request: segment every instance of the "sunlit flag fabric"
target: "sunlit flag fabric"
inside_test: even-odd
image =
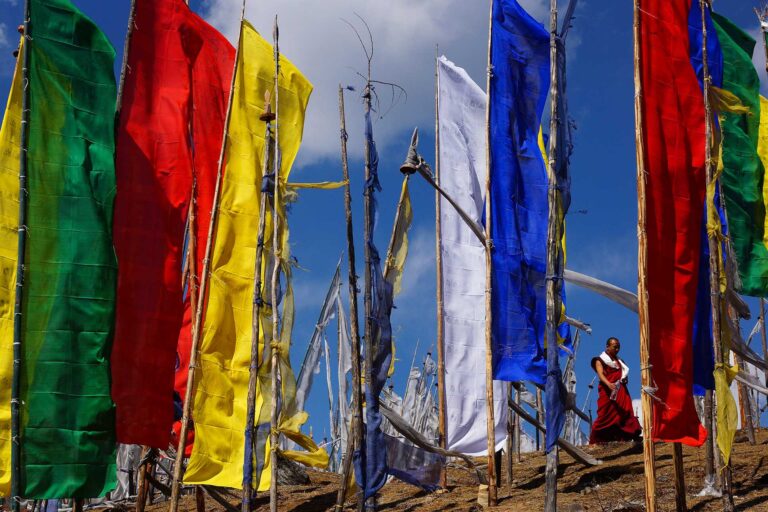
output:
[[[708,204],[705,204],[701,225],[701,233],[698,279],[692,343],[693,357],[693,372],[694,394],[703,395],[706,390],[715,390],[714,373],[714,355],[711,324],[712,314],[708,236]],[[691,59],[702,93],[704,89],[703,56],[703,35],[700,6],[693,1],[689,15],[689,34]],[[723,87],[723,55],[709,10],[705,14],[708,35],[707,42],[708,69],[712,86]],[[714,192],[713,203],[719,217],[720,228],[714,230],[727,236],[727,224],[718,185]],[[712,125],[717,129],[717,125]]]
[[[19,180],[21,137],[22,90],[22,59],[18,59],[5,111],[0,128],[0,497],[9,496],[11,481],[11,390],[13,374],[13,331],[18,239],[19,213]]]
[[[442,309],[444,336],[445,371],[446,445],[448,449],[476,456],[487,454],[485,359],[485,279],[486,271],[484,246],[449,202],[441,197],[440,211],[442,278],[443,294]],[[438,100],[440,149],[439,184],[477,224],[482,222],[487,171],[486,160],[486,113],[487,95],[469,76],[466,71],[442,56],[438,61],[439,85]],[[502,449],[507,437],[507,419],[506,394],[501,382],[494,382],[495,446]]]
[[[496,0],[493,6],[491,52],[492,73],[490,84],[490,154],[491,160],[490,229],[493,242],[492,259],[492,296],[493,374],[495,379],[510,381],[531,381],[544,385],[546,371],[543,344],[546,315],[545,296],[546,246],[548,219],[547,172],[537,141],[541,118],[549,87],[549,33],[514,0]]]
[[[120,442],[168,448],[173,420],[174,364],[177,358],[177,339],[180,353],[177,389],[183,397],[189,356],[189,306],[186,312],[187,324],[182,328],[184,309],[182,290],[183,245],[193,180],[196,184],[198,273],[202,265],[232,72],[234,67],[234,50],[224,37],[191,11],[183,0],[136,1],[134,29],[131,35],[117,139],[117,170],[118,190],[115,206],[115,246],[119,262],[115,344],[112,356],[112,394],[117,406],[117,435]]]
[[[757,146],[761,108],[759,96],[760,80],[752,61],[752,56],[756,43],[754,39],[727,19],[715,14],[717,36],[721,42],[725,59],[725,80],[723,88],[737,97],[747,112],[723,112],[723,168],[722,182],[730,226],[730,238],[735,251],[742,285],[741,292],[747,295],[764,297],[768,296],[768,250],[763,240],[766,212],[762,194],[765,169],[757,153]]]
[[[705,120],[703,95],[691,62],[691,48],[689,40],[689,17],[699,4],[691,0],[642,0],[640,4],[640,77],[643,90],[641,107],[643,123],[642,134],[646,172],[646,231],[648,239],[647,267],[651,377],[656,386],[653,414],[653,436],[656,440],[700,446],[706,438],[706,431],[700,423],[694,406],[693,393],[692,334],[698,276],[705,190]]]
[[[216,224],[204,324],[201,335],[199,379],[196,385],[193,413],[196,434],[193,452],[184,477],[185,483],[242,488],[244,472],[246,413],[251,347],[256,254],[265,142],[265,123],[258,118],[263,112],[265,93],[269,91],[274,99],[274,70],[273,49],[248,22],[242,24],[234,93],[226,145],[226,163]],[[307,451],[280,451],[284,456],[312,466],[327,466],[329,455],[299,430],[309,416],[295,407],[296,382],[288,359],[293,316],[293,293],[290,282],[290,255],[285,204],[286,182],[302,138],[305,110],[313,87],[296,67],[281,54],[279,86],[279,147],[281,154],[280,185],[283,189],[279,206],[279,250],[283,272],[286,276],[282,305],[280,340],[275,340],[278,347],[281,381],[281,409],[278,430]],[[259,348],[261,360],[256,397],[256,451],[250,465],[260,492],[270,486],[270,450],[269,441],[271,381],[270,337],[272,332],[271,309],[264,306],[261,310]],[[273,248],[272,236],[265,236],[264,257],[262,268],[263,298],[270,299],[270,261]],[[272,234],[272,212],[268,207],[264,233]]]
[[[67,497],[91,498],[104,495],[116,486],[114,408],[110,395],[109,357],[112,341],[117,267],[112,242],[111,223],[115,190],[114,154],[115,51],[103,33],[67,0],[30,0],[29,5],[29,108],[27,236],[22,335],[20,454],[21,458],[20,495],[36,499]]]
[[[722,159],[721,163],[723,190],[729,217],[730,237],[736,253],[744,292],[748,294],[764,296],[768,289],[768,249],[763,243],[763,231],[765,219],[765,206],[763,202],[763,184],[765,169],[758,152],[761,117],[760,80],[752,61],[752,56],[756,43],[754,39],[723,16],[713,14],[717,37],[722,48],[724,76],[723,87],[726,93],[732,94],[739,104],[729,112],[724,108],[720,115],[722,130]],[[718,444],[727,462],[736,428],[735,415],[724,415],[718,410]],[[731,409],[735,410],[735,402],[728,386],[733,367],[716,371],[718,404],[728,401]],[[729,346],[725,344],[726,358]]]

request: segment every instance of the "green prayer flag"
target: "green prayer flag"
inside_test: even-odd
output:
[[[115,50],[102,32],[68,0],[29,0],[30,19],[29,60],[29,100],[27,240],[24,285],[21,390],[21,496],[36,499],[73,497],[86,498],[101,497],[116,486],[114,407],[110,394],[109,356],[112,344],[116,281],[116,263],[111,234],[113,201],[115,193],[114,146],[114,115],[116,92],[114,69]]]
[[[713,13],[713,18],[724,57],[724,89],[735,95],[749,110],[749,114],[721,113],[723,174],[722,181],[731,242],[735,251],[742,286],[740,291],[745,295],[763,297],[768,296],[768,250],[763,242],[763,236],[766,211],[763,199],[763,183],[765,170],[757,152],[760,115],[759,78],[752,61],[752,56],[756,43],[754,39],[723,16]]]

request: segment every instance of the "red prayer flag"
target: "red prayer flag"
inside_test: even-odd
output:
[[[693,400],[693,368],[692,335],[700,256],[701,228],[705,195],[705,116],[703,95],[692,64],[688,28],[691,0],[641,0],[640,5],[640,42],[644,155],[647,175],[646,196],[647,219],[646,230],[648,239],[647,270],[649,305],[651,375],[658,389],[653,411],[653,440],[700,446],[705,441],[706,431],[700,424]]]
[[[114,219],[114,240],[119,266],[115,341],[112,352],[112,395],[117,408],[117,440],[122,443],[141,444],[166,449],[170,440],[173,421],[174,368],[177,362],[177,341],[185,345],[180,352],[189,358],[188,335],[181,334],[184,309],[182,283],[183,247],[193,179],[197,182],[198,266],[200,270],[210,216],[213,191],[234,62],[234,49],[223,36],[190,10],[183,0],[136,1],[134,28],[131,38],[117,139],[117,190]]]

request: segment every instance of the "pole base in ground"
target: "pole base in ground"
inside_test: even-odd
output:
[[[722,493],[716,486],[716,479],[714,474],[705,476],[704,482],[704,486],[701,491],[696,494],[697,497],[722,497]]]

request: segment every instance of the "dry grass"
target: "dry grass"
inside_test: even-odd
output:
[[[644,486],[642,452],[628,444],[617,444],[599,447],[587,447],[588,451],[604,461],[602,465],[586,468],[561,452],[558,486],[558,509],[565,512],[590,511],[606,512],[644,510]],[[410,512],[475,511],[481,509],[477,504],[477,485],[472,475],[460,469],[451,468],[449,472],[449,486],[447,490],[429,494],[395,480],[384,487],[378,498],[379,510]],[[768,511],[768,430],[759,431],[757,446],[751,446],[743,439],[735,444],[732,459],[736,509],[742,511]],[[541,453],[525,454],[521,463],[514,465],[513,481],[510,486],[504,469],[503,483],[499,491],[499,505],[490,510],[534,512],[543,509],[545,456]],[[336,475],[312,471],[310,485],[288,486],[280,488],[279,511],[284,512],[333,511],[338,483]],[[703,487],[705,458],[704,449],[684,448],[688,508],[691,512],[722,511],[721,499],[711,497],[699,498],[694,495]],[[671,446],[659,444],[657,448],[657,485],[660,511],[675,511]],[[262,493],[256,501],[256,511],[268,512],[268,496]],[[185,496],[180,511],[187,512],[196,510],[191,496]],[[221,511],[225,509],[207,497],[206,510]],[[167,502],[147,507],[147,511],[158,512],[167,510]],[[239,506],[236,492],[229,495],[234,506]],[[355,510],[351,500],[345,510]]]

